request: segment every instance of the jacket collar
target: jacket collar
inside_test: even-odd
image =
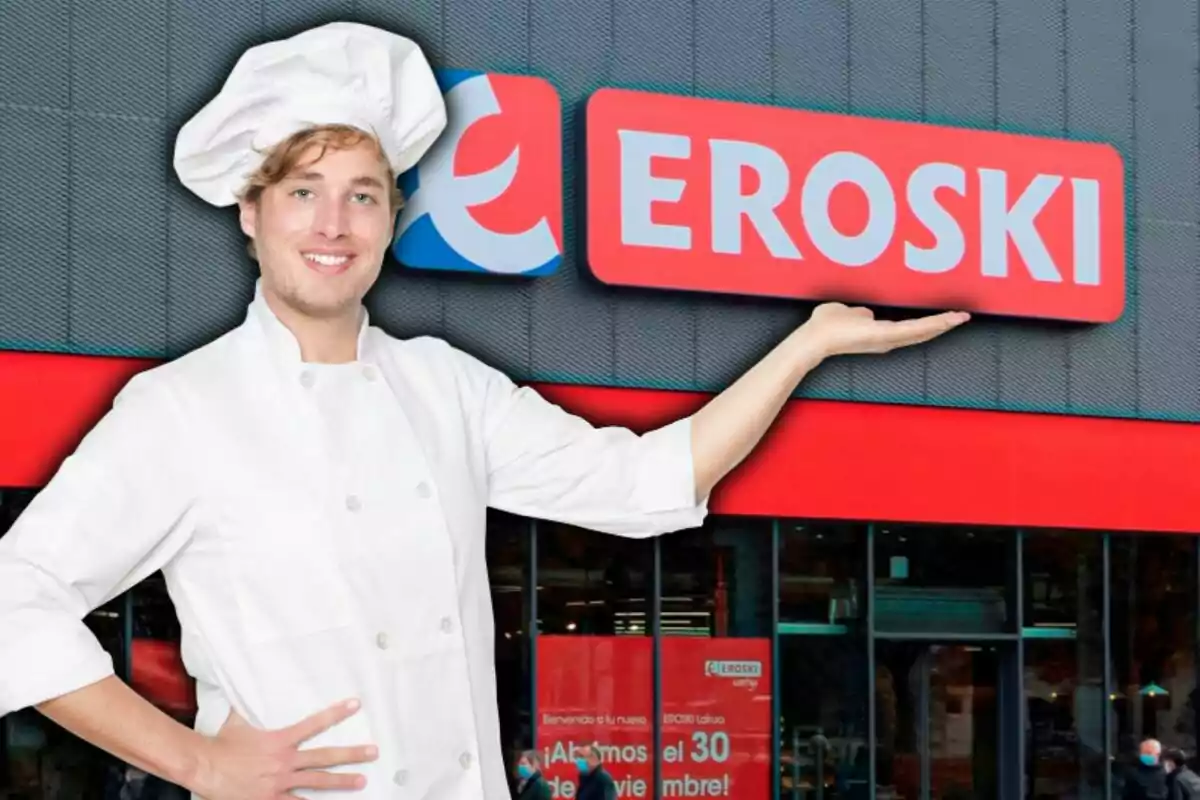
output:
[[[300,345],[294,334],[282,323],[267,303],[263,293],[261,277],[256,279],[254,295],[247,312],[247,323],[260,334],[273,361],[286,371],[297,374],[310,366],[303,360]],[[360,306],[361,320],[357,340],[357,358],[351,363],[362,365],[376,363],[376,353],[372,343],[370,319],[366,306]]]
[[[532,786],[536,785],[540,781],[542,780],[542,773],[538,771],[526,779],[520,779],[518,783],[518,792],[522,794]]]

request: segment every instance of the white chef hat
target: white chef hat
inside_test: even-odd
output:
[[[218,94],[181,128],[176,141],[173,165],[183,185],[210,204],[221,206],[233,205],[252,173],[259,167],[269,149],[300,130],[314,125],[335,124],[351,125],[377,136],[396,175],[414,166],[447,126],[444,99],[425,55],[413,41],[387,31],[357,23],[335,22],[308,30],[289,38],[252,47],[241,56]]]

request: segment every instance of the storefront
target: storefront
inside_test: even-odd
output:
[[[519,178],[496,200],[473,210],[474,233],[456,240],[429,219],[403,218],[392,257],[369,301],[373,320],[397,336],[441,335],[594,422],[647,430],[699,407],[792,329],[822,296],[868,303],[895,317],[897,308],[966,307],[979,317],[943,342],[882,358],[829,362],[805,382],[761,447],[717,492],[703,529],[633,541],[495,512],[488,532],[504,751],[541,750],[560,798],[572,797],[571,745],[598,740],[623,798],[717,797],[738,800],[1117,798],[1142,736],[1196,752],[1200,617],[1200,292],[1197,8],[1190,5],[1002,0],[825,3],[754,0],[368,2],[207,8],[134,0],[103,11],[73,3],[65,29],[52,5],[13,4],[1,13],[0,73],[0,213],[0,486],[0,536],[132,374],[208,341],[240,320],[253,278],[234,219],[188,198],[163,165],[170,138],[248,44],[343,15],[413,33],[441,68],[453,112],[468,120],[445,168],[405,177],[405,190],[455,193],[455,175],[487,171],[519,149]],[[132,686],[186,723],[194,701],[177,661],[178,623],[158,575],[87,617]],[[24,711],[0,721],[0,797],[108,797],[133,774]],[[501,111],[484,113],[480,91]]]
[[[497,664],[505,748],[511,754],[536,745],[550,762],[549,776],[571,783],[570,745],[597,739],[610,752],[609,768],[625,797],[836,798],[878,797],[1117,798],[1141,737],[1151,736],[1195,752],[1198,565],[1197,539],[1191,536],[794,520],[722,516],[700,529],[653,541],[620,540],[552,524],[496,515],[488,532],[497,632]],[[190,721],[191,700],[172,648],[179,635],[165,590],[157,577],[88,618],[133,686],[183,721]],[[84,797],[113,777],[106,761],[24,713],[6,720],[4,787],[13,789],[58,779]],[[3,509],[9,518],[20,508],[22,493],[5,492]]]

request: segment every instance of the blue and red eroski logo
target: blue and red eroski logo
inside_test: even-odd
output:
[[[463,70],[439,70],[437,78],[446,98],[448,122],[445,132],[417,166],[398,179],[407,203],[399,218],[392,250],[399,263],[416,268],[537,276],[554,272],[562,260],[561,117],[559,97],[552,84],[538,78]]]

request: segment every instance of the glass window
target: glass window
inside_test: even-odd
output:
[[[1016,531],[996,529],[883,525],[875,528],[875,627],[877,632],[933,633],[1015,633]]]
[[[496,673],[502,743],[510,764],[518,758],[521,751],[532,747],[532,732],[530,686],[530,594],[528,590],[531,531],[530,520],[495,511],[489,513],[487,537],[487,558],[495,627]]]
[[[162,572],[156,572],[132,590],[132,607],[133,611],[130,684],[139,694],[182,723],[191,726],[196,711],[194,682],[186,672],[180,650],[180,628],[176,612],[168,594]]]
[[[125,769],[113,758],[51,722],[34,709],[25,709],[0,718],[0,797],[65,797],[100,800],[106,791],[125,782]],[[112,657],[118,675],[126,674],[125,627],[127,620],[127,598],[122,596],[88,614],[85,622]],[[36,495],[36,490],[0,490],[0,538],[4,535]]]
[[[128,680],[132,688],[161,710],[190,728],[193,724],[196,710],[195,681],[187,674],[180,651],[180,625],[162,573],[156,572],[131,590],[132,634]],[[130,767],[126,767],[121,779],[129,792],[141,798],[184,800],[190,796],[184,789]]]
[[[1016,686],[1015,642],[930,642],[876,640],[876,773],[879,798],[969,798],[985,800],[1011,796],[1003,786],[1016,770],[1005,766],[1016,734],[1015,714],[1003,714],[1003,697],[1011,696],[1004,686]]]
[[[825,626],[840,626],[866,620],[866,527],[846,524],[806,524],[782,520],[781,527],[779,620],[783,632],[811,632]]]
[[[543,756],[544,773],[556,796],[566,796],[560,789],[579,780],[572,761],[577,744],[599,743],[609,772],[621,787],[621,796],[653,796],[652,728],[653,710],[652,641],[650,627],[654,540],[616,537],[560,524],[537,522],[538,589],[537,596],[538,636],[536,646],[536,739]]]
[[[867,648],[865,589],[867,541],[866,526],[780,522],[779,676],[780,720],[779,797],[868,798],[869,792],[868,704],[870,688]]]
[[[660,538],[662,571],[661,627],[663,636],[694,636],[710,638],[740,637],[769,639],[772,619],[771,608],[772,531],[769,520],[710,517],[705,526],[698,530],[675,533]]]
[[[660,657],[662,681],[663,798],[709,796],[765,800],[771,796],[772,666],[771,636],[772,612],[772,528],[769,520],[710,517],[702,529],[672,534],[661,539],[662,588]]]
[[[36,495],[36,490],[30,489],[0,489],[0,536],[8,530],[33,499]]]
[[[1177,746],[1192,754],[1196,751],[1197,710],[1196,679],[1197,538],[1190,536],[1131,534],[1111,537],[1111,653],[1114,683],[1111,698],[1114,722],[1115,789],[1123,786],[1125,773],[1135,764],[1139,742],[1146,737],[1158,738],[1165,746]]]
[[[1026,701],[1026,752],[1027,796],[1033,800],[1064,797],[1103,798],[1106,767],[1102,713],[1105,709],[1103,603],[1103,536],[1096,533],[1029,532],[1023,536],[1024,604],[1024,689]]]

